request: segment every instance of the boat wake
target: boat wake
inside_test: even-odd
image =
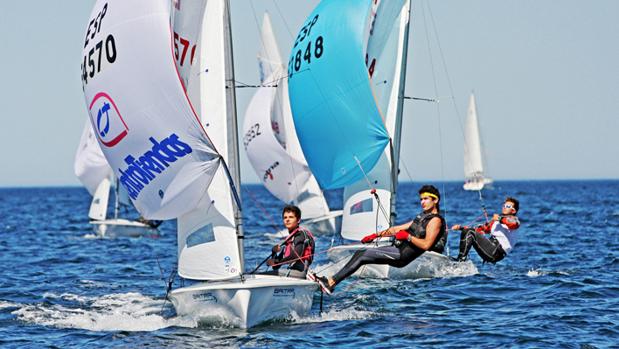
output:
[[[174,326],[183,327],[198,327],[197,322],[192,319],[178,317],[164,318],[160,313],[164,304],[163,300],[153,298],[137,293],[126,293],[112,294],[96,297],[85,296],[67,293],[59,295],[47,292],[43,296],[45,302],[25,305],[12,303],[0,304],[4,307],[16,307],[17,309],[11,312],[18,320],[29,323],[60,328],[74,328],[95,331],[152,331]],[[168,302],[166,306],[171,306]]]
[[[360,310],[352,308],[346,309],[331,309],[327,311],[323,312],[319,314],[311,314],[307,316],[299,316],[293,313],[293,321],[296,323],[319,323],[333,321],[360,320],[370,319],[374,314],[373,312],[364,310]]]

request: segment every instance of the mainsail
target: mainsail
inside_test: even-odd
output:
[[[471,92],[467,113],[467,117],[465,123],[465,130],[464,137],[465,141],[464,148],[464,173],[466,179],[472,179],[476,177],[483,177],[483,166],[479,128],[478,123],[476,106],[474,94]]]
[[[90,120],[87,120],[83,130],[76,154],[74,164],[74,173],[91,195],[94,195],[99,185],[105,178],[109,178],[112,174],[112,170],[108,164],[94,133]]]
[[[262,30],[262,48],[258,57],[261,79],[261,83],[267,85],[259,88],[249,104],[245,117],[243,132],[243,144],[251,164],[262,183],[277,198],[287,203],[295,203],[300,207],[304,218],[314,218],[329,213],[329,209],[320,189],[306,162],[298,142],[288,99],[288,87],[285,67],[281,60],[268,14],[265,13]]]
[[[310,34],[310,41],[322,36],[323,45],[329,38],[330,48],[339,47],[339,40],[356,43],[357,51],[354,59],[338,53],[329,56],[325,48],[325,55],[309,63],[302,60],[298,74],[295,65],[298,50],[294,48],[288,71],[296,74],[291,80],[291,98],[293,85],[301,92],[312,88],[300,84],[312,82],[300,78],[307,77],[322,86],[318,100],[309,100],[316,112],[308,111],[306,123],[311,123],[313,119],[318,119],[326,126],[319,131],[302,130],[299,125],[298,132],[320,132],[327,127],[338,130],[325,137],[334,137],[333,143],[339,142],[339,147],[332,145],[331,151],[336,154],[338,161],[360,151],[348,142],[348,134],[355,132],[363,134],[367,142],[372,139],[375,129],[371,122],[366,121],[367,113],[352,108],[369,102],[373,105],[370,109],[378,113],[382,137],[374,139],[377,152],[371,155],[377,158],[374,164],[365,165],[360,161],[349,170],[355,174],[350,181],[340,181],[344,187],[344,208],[341,233],[343,237],[356,240],[374,228],[378,230],[385,229],[394,218],[401,122],[406,53],[406,42],[409,13],[408,1],[402,1],[323,2],[310,17],[305,28]],[[351,78],[347,77],[356,69],[361,69],[358,75],[364,75],[371,97],[349,92]],[[339,5],[357,8],[356,12],[347,15],[346,20],[356,23],[355,31],[345,32],[336,26],[342,22]],[[325,162],[323,155],[311,149],[314,145],[302,143],[310,164]],[[297,104],[303,107],[307,97],[298,92],[291,100],[296,119]],[[332,104],[346,102],[349,109],[341,108],[338,113],[329,114]],[[307,45],[303,29],[298,38],[301,49]],[[380,204],[369,190],[375,188]],[[351,60],[360,61],[360,66],[348,64]],[[335,172],[343,167],[339,166],[330,168]],[[360,157],[350,156],[355,163]],[[345,28],[352,28],[352,24],[346,23]],[[344,171],[331,176],[335,178]],[[326,77],[319,75],[324,70]],[[320,120],[324,112],[326,117]],[[332,26],[325,25],[332,21]]]
[[[232,106],[227,103],[227,84],[232,84],[233,79],[226,77],[226,45],[224,24],[227,15],[223,1],[218,0],[198,1],[178,3],[173,12],[174,34],[175,42],[186,43],[180,46],[176,61],[181,77],[187,87],[187,94],[200,119],[202,126],[208,133],[215,147],[232,169],[238,169],[238,152],[235,145],[237,140],[230,135],[229,129],[236,130],[236,124],[230,115]],[[178,269],[179,275],[186,278],[204,280],[226,279],[236,277],[243,271],[241,254],[242,250],[241,241],[237,241],[237,230],[240,230],[240,216],[236,209],[228,178],[222,166],[214,176],[213,181],[206,194],[195,209],[178,218]],[[193,54],[186,56],[184,62],[182,52],[185,48]],[[240,183],[237,175],[235,182]]]

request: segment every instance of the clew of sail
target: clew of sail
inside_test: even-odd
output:
[[[326,189],[343,187],[364,178],[364,172],[372,169],[389,142],[389,136],[376,102],[365,61],[364,37],[371,5],[370,1],[341,0],[321,2],[309,17],[296,38],[288,63],[289,93],[296,131],[308,164],[321,186]]]

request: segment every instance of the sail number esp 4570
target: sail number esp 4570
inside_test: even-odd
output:
[[[81,65],[82,77],[82,81],[85,86],[88,82],[88,80],[94,78],[97,73],[101,72],[102,66],[105,61],[109,64],[115,63],[117,56],[117,51],[114,37],[111,33],[97,42],[95,39],[101,30],[102,24],[108,9],[108,5],[106,2],[95,17],[90,20],[86,34],[84,48],[86,48],[91,42],[96,42],[89,51],[84,54],[83,61]]]
[[[302,27],[295,41],[293,48],[293,50],[300,46],[295,53],[291,55],[288,64],[288,78],[291,79],[293,75],[299,71],[306,64],[310,64],[313,59],[318,59],[324,54],[324,38],[320,35],[313,40],[309,39],[306,46],[304,42],[306,38],[309,38],[311,31],[313,27],[319,19],[319,15],[317,14]]]

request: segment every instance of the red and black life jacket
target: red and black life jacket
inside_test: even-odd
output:
[[[293,254],[298,258],[291,266],[300,261],[304,266],[305,271],[311,264],[313,260],[315,248],[315,243],[313,235],[310,231],[299,226],[284,240],[284,248],[282,257],[285,258]],[[295,235],[299,233],[304,233],[303,251],[301,256],[297,255],[293,244]]]

